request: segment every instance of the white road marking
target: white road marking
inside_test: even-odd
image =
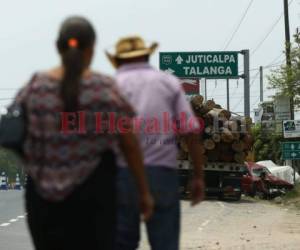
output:
[[[211,218],[211,219],[204,221],[198,229],[198,231],[203,231],[204,230],[204,226],[205,227],[212,221],[210,220],[214,218]],[[217,202],[217,204],[221,207],[222,211],[225,207],[224,203],[220,202]]]
[[[217,202],[217,204],[223,208],[225,208],[225,207],[224,203],[220,202]]]
[[[1,227],[5,227],[10,225],[10,223],[2,223],[0,226]]]
[[[16,222],[20,219],[25,218],[26,214],[25,215],[21,215],[19,216],[15,219],[13,219],[9,220],[9,223],[4,223],[0,224],[0,227],[6,227],[10,225],[12,223]]]
[[[210,220],[207,220],[200,225],[203,227],[207,226],[210,222]]]

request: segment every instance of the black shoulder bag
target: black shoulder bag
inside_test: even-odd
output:
[[[13,105],[9,107],[6,114],[5,115],[1,115],[0,126],[0,145],[5,148],[13,150],[18,152],[22,152],[22,149],[26,134],[26,125],[25,108],[23,105],[19,104],[13,104]]]
[[[0,145],[5,148],[15,151],[18,153],[22,154],[24,141],[26,136],[27,125],[26,112],[25,104],[19,103],[14,102],[7,110],[6,114],[1,115],[0,122]],[[36,74],[34,75],[31,80],[29,84],[31,90]]]

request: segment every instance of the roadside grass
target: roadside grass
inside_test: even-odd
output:
[[[283,202],[286,205],[291,205],[299,209],[300,209],[300,183],[297,183],[295,186],[295,188],[287,193],[286,195],[282,196]]]
[[[300,198],[300,183],[297,183],[293,190],[289,191],[283,198],[287,200],[298,198]]]

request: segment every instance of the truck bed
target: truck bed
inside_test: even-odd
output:
[[[232,197],[239,200],[242,192],[241,185],[241,180],[246,168],[244,164],[217,162],[211,163],[206,164],[204,168],[206,188],[206,194],[209,195],[218,196],[219,198]],[[189,161],[178,161],[178,168],[180,179],[180,191],[184,193],[188,192],[188,185],[189,181],[192,177],[193,168]]]

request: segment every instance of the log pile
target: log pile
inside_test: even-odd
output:
[[[198,117],[204,120],[205,127],[202,134],[203,151],[208,162],[227,162],[244,163],[249,152],[252,148],[253,144],[253,138],[250,132],[252,122],[251,118],[247,118],[235,115],[234,115],[229,111],[223,108],[212,100],[204,102],[204,98],[200,94],[191,98],[191,105],[197,117]],[[188,152],[188,148],[184,138],[179,138],[179,143],[180,151],[178,156],[178,160],[185,160],[189,159]]]

